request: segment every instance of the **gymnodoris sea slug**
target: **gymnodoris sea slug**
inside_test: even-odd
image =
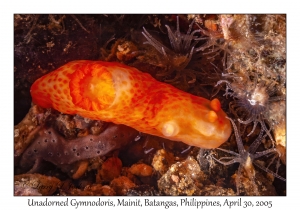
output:
[[[157,81],[148,74],[141,72],[135,68],[124,65],[119,63],[98,61],[79,60],[70,62],[54,71],[42,77],[35,81],[31,88],[31,93],[33,102],[44,108],[53,108],[63,113],[70,114],[77,114],[90,119],[112,122],[118,124],[123,124],[134,128],[141,132],[158,136],[177,141],[181,141],[189,145],[204,148],[214,148],[218,147],[228,139],[232,130],[231,125],[224,112],[218,99],[208,100],[179,90],[170,85],[163,83]]]

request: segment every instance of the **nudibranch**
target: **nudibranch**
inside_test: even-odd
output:
[[[70,62],[35,81],[31,88],[31,93],[33,102],[38,105],[45,108],[53,108],[65,114],[77,114],[90,119],[106,121],[129,126],[141,132],[165,138],[176,141],[181,141],[189,145],[209,149],[218,147],[228,139],[232,130],[230,122],[226,117],[225,113],[221,108],[220,100],[216,99],[210,100],[192,95],[177,89],[170,85],[157,81],[147,73],[143,73],[135,68],[118,63],[110,62],[82,60]]]

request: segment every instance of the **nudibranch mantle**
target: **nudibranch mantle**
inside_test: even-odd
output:
[[[38,105],[45,108],[53,108],[63,113],[70,114],[77,114],[90,119],[106,121],[129,126],[141,132],[177,141],[181,141],[189,145],[208,149],[218,147],[228,139],[232,130],[230,122],[226,117],[225,113],[222,109],[218,99],[209,100],[195,96],[177,89],[170,85],[156,81],[153,77],[134,68],[119,63],[98,61],[80,60],[70,62],[35,81],[31,88],[31,93],[33,102]]]

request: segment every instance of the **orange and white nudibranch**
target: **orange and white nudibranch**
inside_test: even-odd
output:
[[[218,99],[209,100],[195,96],[177,89],[170,85],[157,81],[148,74],[141,72],[135,68],[123,65],[119,63],[98,61],[79,60],[70,62],[54,71],[42,77],[35,81],[31,88],[31,93],[33,102],[45,108],[53,108],[63,113],[70,114],[77,114],[90,119],[106,121],[129,126],[141,132],[158,136],[177,141],[181,141],[189,145],[208,149],[218,147],[228,139],[232,130],[231,125],[224,112]]]

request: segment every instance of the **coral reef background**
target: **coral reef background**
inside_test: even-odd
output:
[[[22,195],[153,195],[233,195],[237,194],[248,195],[286,195],[286,183],[275,176],[285,177],[286,169],[286,110],[285,105],[286,83],[286,16],[281,14],[255,15],[97,15],[43,15],[15,14],[14,19],[14,53],[15,161],[15,195]],[[223,165],[214,160],[224,157],[229,158],[222,150],[202,151],[197,148],[190,148],[185,144],[143,134],[120,151],[113,151],[121,147],[114,147],[110,153],[88,159],[84,158],[72,164],[60,163],[42,157],[25,165],[33,165],[28,176],[21,160],[24,152],[38,144],[36,139],[41,139],[49,127],[57,132],[62,142],[82,138],[91,135],[99,135],[108,126],[102,121],[95,122],[76,116],[63,115],[52,110],[46,110],[31,105],[29,88],[36,79],[70,61],[83,59],[94,60],[116,61],[135,67],[144,72],[150,73],[156,79],[198,96],[209,98],[217,97],[222,103],[222,107],[235,122],[245,148],[249,147],[258,137],[263,137],[258,148],[260,152],[272,149],[276,151],[259,160],[260,165],[269,169],[268,173],[256,168],[255,178],[248,175],[249,168],[239,169],[238,164]],[[28,180],[39,180],[47,185],[58,179],[55,191],[43,192],[34,190],[31,185],[22,189],[21,178]],[[221,148],[238,153],[235,134]],[[66,185],[75,187],[66,189]]]

